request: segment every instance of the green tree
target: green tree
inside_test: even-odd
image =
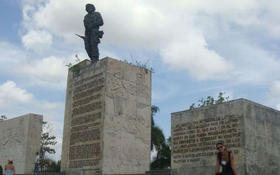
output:
[[[162,131],[159,127],[155,125],[154,121],[154,117],[157,112],[159,112],[159,107],[158,107],[154,105],[152,105],[151,110],[152,112],[151,121],[152,119],[151,136],[152,134],[151,139],[151,150],[153,150],[154,145],[156,150],[158,150],[159,149],[161,144],[165,142],[165,138],[163,133]]]
[[[41,170],[42,171],[47,170],[50,164],[50,160],[47,156],[46,154],[55,154],[55,149],[51,147],[55,145],[56,145],[57,141],[56,142],[56,137],[51,135],[50,134],[48,128],[49,130],[49,126],[46,121],[43,121],[42,131],[41,132],[40,149],[40,159],[39,166]]]
[[[151,169],[162,169],[170,167],[171,163],[171,145],[168,144],[168,142],[164,142],[160,147],[157,153],[156,159],[151,163]]]
[[[6,120],[7,119],[6,115],[1,115],[0,117],[0,121]]]
[[[56,162],[56,161],[47,157],[43,160],[44,162],[44,167],[43,172],[60,172],[61,162],[60,160]]]
[[[57,161],[57,162],[53,160],[50,159],[50,161],[47,171],[54,172],[60,172],[61,164],[61,160]]]
[[[216,99],[215,98],[211,96],[207,96],[207,98],[206,99],[202,98],[199,101],[198,99],[198,104],[193,103],[193,104],[190,105],[189,109],[191,110],[197,108],[211,105],[218,104],[225,102],[229,100],[229,96],[225,96],[225,92],[219,92],[219,93]]]
[[[154,146],[156,151],[157,151],[157,155],[155,159],[151,164],[151,169],[163,169],[169,167],[170,167],[171,159],[171,151],[170,146],[166,140],[164,135],[162,131],[159,127],[155,125],[154,121],[154,117],[157,112],[159,112],[159,108],[158,107],[153,105],[151,109],[152,113],[152,125],[151,130],[152,128],[151,135],[151,149],[152,151]]]

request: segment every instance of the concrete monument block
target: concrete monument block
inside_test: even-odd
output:
[[[239,175],[263,175],[280,174],[280,111],[255,103],[245,99],[238,99],[224,103],[196,109],[178,112],[171,114],[172,120],[172,166],[172,175],[211,175],[215,173],[216,157],[216,142],[223,141],[228,149],[234,153],[235,162],[237,169]]]
[[[90,61],[86,60],[73,67],[69,70],[68,75],[66,105],[65,112],[63,142],[62,157],[62,170],[67,174],[100,174],[104,175],[115,174],[139,174],[149,170],[150,158],[151,130],[151,72],[142,68],[107,57],[93,64]]]
[[[36,152],[40,152],[40,143],[42,124],[43,116],[35,114],[27,114],[22,116],[14,118],[8,120],[0,121],[0,164],[4,167],[8,160],[13,160],[14,166],[15,166],[16,174],[33,174],[35,155],[36,157]]]

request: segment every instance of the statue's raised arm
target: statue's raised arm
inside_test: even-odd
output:
[[[95,11],[95,6],[92,4],[87,4],[86,7],[86,11],[89,13],[84,17],[85,35],[84,40],[85,48],[87,52],[88,55],[92,61],[98,61],[99,59],[99,54],[98,45],[100,42],[100,37],[101,39],[104,33],[102,32],[104,31],[99,31],[100,26],[104,25],[102,17],[100,13]]]

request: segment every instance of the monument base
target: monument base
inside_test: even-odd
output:
[[[36,152],[40,152],[40,144],[42,124],[43,116],[35,114],[27,114],[22,116],[2,121],[0,121],[0,165],[2,165],[3,169],[6,164],[8,160],[12,160],[16,170],[16,174],[32,174],[34,167],[34,161],[36,156]]]
[[[215,173],[216,159],[217,152],[216,147],[217,142],[224,142],[226,148],[234,153],[234,160],[237,170],[237,174],[244,175],[263,175],[280,174],[280,136],[280,111],[255,103],[245,99],[238,99],[224,103],[175,113],[171,113],[172,119],[172,175],[211,175]]]
[[[62,170],[67,174],[92,174],[90,175],[99,174],[105,175],[114,174],[139,174],[144,173],[149,170],[150,162],[151,126],[151,72],[144,68],[139,67],[107,57],[93,64],[87,60],[83,61],[69,69],[68,75],[66,103],[65,111],[62,156]]]

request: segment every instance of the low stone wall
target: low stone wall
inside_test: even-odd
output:
[[[16,174],[33,173],[34,163],[36,152],[40,152],[40,143],[42,123],[43,116],[35,114],[27,114],[22,116],[6,120],[0,122],[0,164],[4,167],[8,160],[12,160],[16,170]]]
[[[172,161],[171,166],[173,175],[211,175],[215,173],[216,157],[217,152],[216,147],[216,143],[221,141],[225,143],[226,147],[233,152],[238,174],[247,175],[263,175],[280,174],[280,122],[280,111],[261,105],[245,99],[238,99],[224,103],[196,109],[172,113]]]

